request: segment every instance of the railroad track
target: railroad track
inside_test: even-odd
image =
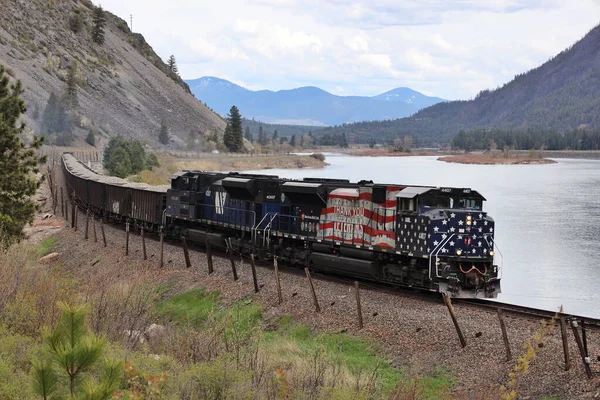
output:
[[[452,303],[463,306],[484,309],[494,312],[500,308],[505,313],[538,320],[544,319],[549,320],[556,316],[556,312],[492,300],[483,299],[453,298]],[[440,293],[430,292],[412,288],[397,287],[386,284],[365,280],[359,280],[362,288],[397,296],[407,296],[435,304],[444,303]],[[351,286],[355,279],[319,271],[311,271],[314,278]],[[600,331],[600,319],[562,313],[567,320],[583,321],[588,328]],[[279,273],[295,274],[299,276],[304,276],[303,269],[292,267],[281,264]],[[212,246],[213,256],[228,257],[227,249],[223,246]],[[205,247],[192,242],[188,242],[189,250],[205,253]],[[165,235],[165,242],[175,245],[180,247],[181,243],[175,236]],[[256,265],[267,268],[272,268],[272,263],[256,260]],[[112,222],[109,224],[124,230],[126,224]],[[148,231],[147,238],[158,240],[158,235]],[[250,259],[238,253],[235,258]]]

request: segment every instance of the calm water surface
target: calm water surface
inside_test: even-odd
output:
[[[600,160],[557,159],[557,164],[542,165],[478,166],[438,162],[435,157],[354,157],[343,155],[328,155],[327,160],[331,165],[322,169],[270,170],[266,172],[289,178],[320,177],[349,179],[354,181],[366,179],[384,183],[469,187],[479,191],[487,200],[483,206],[496,221],[496,243],[504,258],[496,257],[496,262],[503,265],[501,301],[553,310],[563,305],[565,312],[600,318],[600,263],[598,259],[600,227]]]

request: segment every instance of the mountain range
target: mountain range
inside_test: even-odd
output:
[[[76,67],[75,77],[78,105],[70,112],[75,126],[76,144],[82,145],[88,131],[94,130],[101,146],[110,136],[120,134],[132,138],[142,139],[149,145],[158,146],[158,136],[161,120],[168,128],[172,145],[184,144],[191,130],[222,136],[226,122],[196,99],[179,76],[170,72],[165,64],[140,34],[131,32],[126,22],[106,10],[105,44],[94,43],[91,38],[93,3],[87,0],[32,1],[2,0],[0,16],[0,63],[4,65],[12,78],[21,80],[25,91],[23,95],[29,109],[23,119],[32,132],[39,134],[45,107],[52,92],[61,97],[66,92],[68,71]],[[79,19],[79,28],[72,22]]]
[[[421,110],[411,117],[377,122],[363,122],[322,129],[319,134],[333,134],[346,133],[365,143],[373,138],[380,142],[406,135],[413,135],[419,146],[446,146],[460,130],[489,129],[517,130],[530,127],[545,130],[555,130],[561,132],[574,129],[595,130],[600,129],[600,26],[596,26],[580,40],[540,66],[517,76],[511,81],[496,89],[490,90],[482,90],[473,100],[461,101],[443,102]]]
[[[274,124],[319,125],[334,125],[358,121],[391,119],[412,115],[420,109],[444,101],[440,98],[427,96],[408,88],[401,87],[373,97],[359,96],[338,96],[314,86],[302,87],[296,89],[275,91],[265,90],[253,91],[223,79],[209,76],[186,81],[194,95],[222,116],[226,116],[232,105],[236,105],[244,117]]]

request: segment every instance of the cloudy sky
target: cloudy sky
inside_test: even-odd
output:
[[[227,79],[250,89],[288,89],[301,86],[317,86],[339,95],[374,95],[402,86],[447,99],[469,99],[485,88],[494,88],[512,79],[515,74],[524,72],[544,62],[582,37],[599,22],[600,0],[374,0],[368,1],[330,0],[93,0],[97,4],[127,20],[133,13],[133,30],[143,34],[163,60],[174,53],[183,79],[191,79],[209,75]]]

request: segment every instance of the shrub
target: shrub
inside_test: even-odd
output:
[[[320,161],[324,162],[325,160],[326,159],[324,154],[320,153],[314,153],[310,155],[310,156]]]

